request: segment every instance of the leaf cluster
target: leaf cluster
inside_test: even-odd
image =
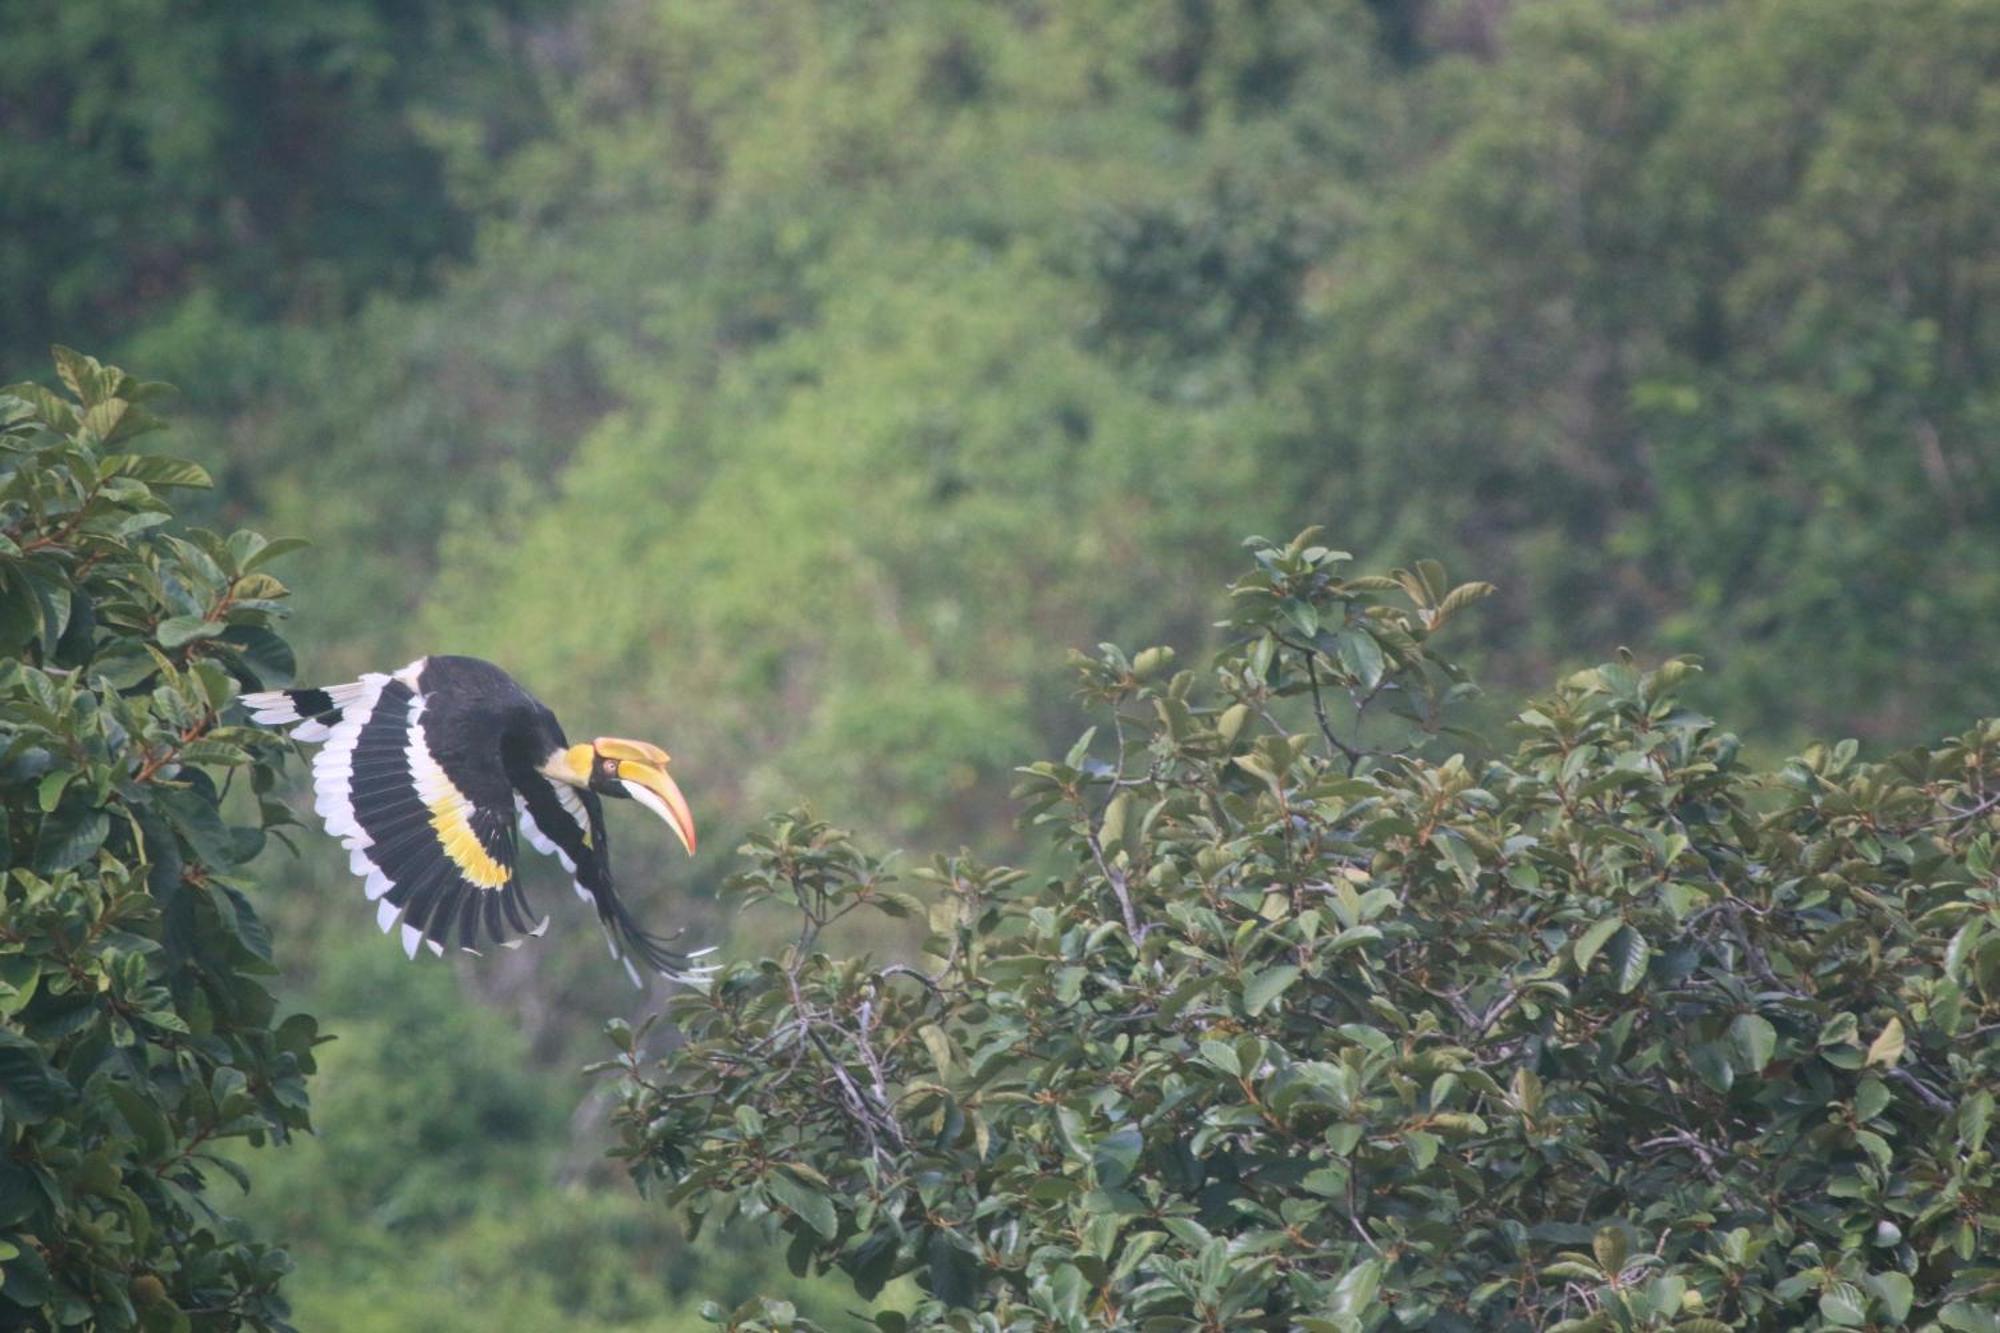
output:
[[[308,1127],[306,1083],[318,1034],[310,1016],[276,1017],[270,940],[249,902],[244,868],[287,815],[271,793],[287,748],[281,740],[229,720],[239,690],[286,683],[291,654],[274,629],[286,588],[263,567],[290,546],[249,532],[175,531],[166,489],[209,484],[197,464],[130,447],[159,423],[146,406],[163,391],[83,355],[56,349],[65,395],[28,382],[0,389],[0,896],[0,1322],[15,1328],[281,1327],[286,1310],[275,1286],[290,1264],[283,1251],[245,1236],[203,1194],[211,1169],[243,1180],[241,1167],[213,1152],[221,1140],[280,1141]]]
[[[671,1008],[683,1044],[656,1061],[639,1031],[614,1023],[623,1156],[697,1222],[763,1217],[797,1271],[839,1270],[865,1298],[907,1273],[925,1294],[915,1310],[878,1315],[880,1329],[1660,1330],[1993,1327],[2000,1316],[2000,1178],[1988,1139],[2000,1062],[2000,889],[1992,859],[2000,797],[2000,722],[1871,764],[1849,744],[1811,749],[1772,772],[1751,770],[1731,735],[1679,699],[1692,664],[1616,661],[1570,676],[1520,714],[1512,748],[1480,764],[1448,749],[1450,708],[1471,687],[1432,638],[1487,589],[1449,583],[1436,565],[1364,577],[1308,532],[1288,544],[1252,542],[1252,569],[1235,586],[1229,644],[1205,674],[1174,670],[1169,650],[1079,658],[1080,690],[1106,720],[1061,759],[1028,766],[1016,794],[1061,872],[1044,880],[950,856],[919,872],[933,929],[924,968],[833,954],[819,931],[839,911],[913,911],[888,866],[805,812],[779,817],[749,843],[740,893],[799,914],[798,939],[779,956],[739,962]],[[787,1306],[758,1302],[710,1317],[734,1329],[805,1327]]]

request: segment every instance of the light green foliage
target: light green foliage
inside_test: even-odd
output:
[[[1651,1330],[1987,1327],[2000,1313],[2000,1171],[1987,1141],[2000,1065],[2000,903],[1991,856],[2000,821],[2000,723],[1872,765],[1843,742],[1759,773],[1742,763],[1735,738],[1677,700],[1685,662],[1643,671],[1627,658],[1574,674],[1520,715],[1512,752],[1477,766],[1443,742],[1446,713],[1468,687],[1431,640],[1490,588],[1448,584],[1437,565],[1362,577],[1308,532],[1285,546],[1253,542],[1254,569],[1236,583],[1230,644],[1206,671],[1176,671],[1162,650],[1080,658],[1079,681],[1102,721],[1060,760],[1029,765],[1018,791],[1061,871],[1046,880],[945,857],[924,873],[934,931],[921,969],[831,952],[821,931],[850,913],[923,911],[884,865],[810,815],[783,816],[751,839],[733,893],[794,916],[798,938],[777,956],[736,961],[707,989],[670,1005],[686,1043],[656,1063],[633,1028],[614,1022],[625,1154],[698,1221],[762,1217],[797,1270],[838,1268],[866,1295],[912,1272],[928,1299],[877,1328]],[[808,1325],[755,1303],[716,1320],[738,1329]]]
[[[1244,510],[1254,480],[1212,423],[1121,386],[1108,367],[1046,333],[1069,316],[1065,290],[1031,265],[949,245],[898,258],[862,292],[825,291],[815,327],[740,360],[692,413],[675,393],[653,394],[584,443],[558,498],[532,505],[505,543],[481,533],[454,550],[430,613],[437,640],[502,657],[549,688],[566,716],[572,700],[640,719],[651,713],[688,772],[702,774],[708,808],[733,796],[722,756],[758,756],[746,778],[754,795],[796,790],[807,773],[896,830],[947,818],[950,805],[1025,749],[1033,715],[1020,683],[1035,676],[1039,636],[1079,637],[1101,624],[1198,625],[1205,541],[1217,514]],[[1111,584],[1101,574],[1116,552],[1155,548],[1158,562],[1140,578]],[[589,614],[549,614],[587,587]]]
[[[1296,149],[1308,130],[1348,154],[1378,94],[1359,27],[1307,5],[1260,6],[1162,26],[1121,5],[1076,5],[1028,26],[984,5],[931,6],[896,20],[829,5],[746,13],[737,5],[691,5],[607,15],[609,42],[642,58],[592,67],[576,81],[561,135],[516,157],[498,185],[520,212],[489,231],[492,259],[596,316],[591,354],[623,405],[586,435],[554,488],[523,484],[516,504],[454,522],[425,618],[429,640],[505,656],[566,714],[597,707],[658,731],[702,787],[704,818],[731,825],[810,789],[885,831],[990,834],[1010,763],[1065,710],[1046,643],[1201,634],[1210,574],[1270,502],[1254,441],[1277,423],[1244,389],[1294,324],[1303,209],[1341,190]],[[1211,299],[1201,267],[1214,257],[1231,275]],[[1267,99],[1280,87],[1316,94],[1293,110]]]
[[[243,870],[286,810],[254,799],[225,809],[223,795],[236,780],[261,797],[278,779],[282,745],[226,716],[240,688],[285,683],[291,652],[271,629],[286,590],[265,567],[293,543],[174,527],[166,490],[209,484],[199,465],[131,447],[158,422],[143,405],[161,390],[63,348],[56,360],[67,395],[26,383],[0,390],[0,743],[6,867],[0,883],[0,1322],[9,1327],[282,1327],[287,1307],[275,1289],[289,1258],[219,1215],[204,1192],[213,1167],[240,1181],[242,1169],[214,1154],[224,1140],[283,1141],[308,1126],[304,1076],[313,1070],[314,1019],[299,1013],[275,1023],[270,939],[248,901]]]

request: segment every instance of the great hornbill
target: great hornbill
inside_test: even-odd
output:
[[[253,693],[243,696],[254,722],[290,727],[296,740],[323,743],[313,762],[316,811],[348,850],[351,871],[362,877],[385,933],[400,924],[404,948],[412,958],[422,943],[441,955],[451,943],[472,953],[483,939],[514,947],[546,930],[547,918],[535,919],[516,877],[515,820],[538,851],[556,856],[572,877],[579,897],[595,906],[613,956],[640,985],[636,962],[678,981],[697,976],[686,956],[640,927],[613,889],[601,796],[636,799],[666,822],[691,855],[697,840],[689,807],[667,770],[669,755],[654,745],[609,737],[571,746],[552,712],[497,666],[464,656],[428,656],[390,674],[368,674],[350,685]]]

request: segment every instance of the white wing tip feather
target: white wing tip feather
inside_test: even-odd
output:
[[[278,690],[245,693],[240,701],[251,711],[252,720],[267,725],[279,725],[302,720],[287,691]]]

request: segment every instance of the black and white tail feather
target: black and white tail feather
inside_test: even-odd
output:
[[[313,762],[315,809],[329,833],[340,840],[385,933],[400,929],[404,949],[413,959],[423,946],[440,955],[453,945],[475,955],[484,941],[514,949],[547,929],[548,918],[536,917],[515,874],[515,824],[536,850],[559,859],[581,899],[594,905],[612,956],[639,987],[642,967],[679,984],[701,986],[715,969],[694,962],[713,950],[681,953],[666,938],[643,930],[612,886],[601,802],[595,793],[548,778],[537,762],[564,742],[552,715],[499,669],[474,659],[432,657],[390,674],[371,673],[347,685],[250,693],[242,699],[256,723],[289,728],[292,739],[321,744]]]
[[[537,852],[555,857],[570,876],[577,898],[596,909],[612,959],[620,963],[635,986],[643,986],[639,965],[673,981],[685,984],[705,981],[715,968],[695,963],[715,951],[712,947],[684,953],[671,948],[671,939],[643,930],[619,896],[610,891],[605,857],[591,855],[591,848],[605,845],[600,803],[594,795],[556,783],[548,783],[562,812],[551,821],[556,837],[544,833],[527,798],[517,793],[516,800],[520,830]]]

